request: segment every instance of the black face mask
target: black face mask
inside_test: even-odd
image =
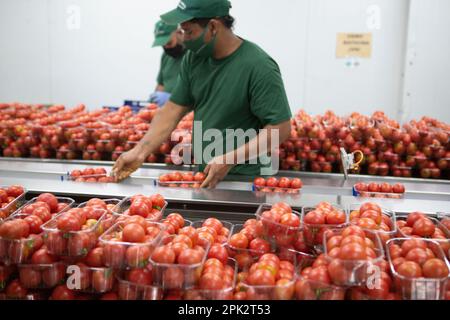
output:
[[[184,46],[179,44],[172,48],[164,48],[165,53],[173,58],[178,59],[176,58],[182,57],[185,53],[186,50]]]

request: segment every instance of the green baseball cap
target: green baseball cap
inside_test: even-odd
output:
[[[177,25],[190,20],[197,18],[206,18],[221,17],[229,15],[229,13],[231,6],[231,2],[227,0],[181,0],[177,8],[167,13],[161,15],[161,19],[168,24]]]
[[[158,21],[155,27],[154,35],[155,33],[155,39],[153,45],[153,47],[162,46],[166,45],[169,41],[173,32],[177,30],[177,26],[175,25],[169,25],[162,21]]]

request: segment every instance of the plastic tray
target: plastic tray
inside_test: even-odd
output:
[[[103,234],[99,239],[103,246],[104,250],[103,260],[105,265],[111,268],[122,269],[140,267],[145,267],[149,262],[149,258],[155,248],[161,239],[161,237],[164,227],[162,224],[155,222],[147,222],[161,230],[161,232],[152,241],[143,243],[134,243],[119,241],[115,241],[111,239],[115,234],[121,232],[125,224],[122,222],[118,222]],[[111,254],[105,254],[106,250],[111,251]]]
[[[66,265],[61,262],[57,262],[52,264],[40,264],[36,265],[32,264],[23,264],[18,266],[19,272],[19,279],[23,287],[30,289],[48,289],[64,283],[66,278]]]
[[[404,193],[400,194],[394,193],[390,193],[374,192],[364,191],[360,192],[355,189],[354,185],[352,189],[353,195],[353,196],[357,197],[368,198],[380,198],[399,199],[403,199],[404,197]]]
[[[132,197],[127,197],[122,200],[115,208],[113,212],[114,215],[119,216],[130,216],[126,214],[126,212],[129,208],[131,204]],[[159,214],[155,216],[148,218],[146,218],[146,220],[153,221],[160,221],[164,214],[164,212],[168,205],[167,201],[165,201],[165,203],[164,207],[159,210]]]
[[[394,278],[394,282],[397,290],[404,300],[441,300],[444,298],[447,287],[448,277],[439,279],[423,278],[408,278],[398,274],[393,265],[389,250],[387,250],[388,261],[389,261],[391,272]],[[429,239],[422,239],[438,258],[446,262],[447,267],[450,271],[450,266],[442,250],[437,242]],[[409,238],[396,238],[388,241],[387,248],[392,244],[400,245]]]
[[[26,194],[27,191],[24,187],[24,192],[19,196],[17,197],[5,207],[4,208],[0,208],[0,222],[4,219],[11,215],[13,213],[19,208],[18,204],[23,200]],[[1,186],[0,185],[0,189],[8,188],[9,187]]]
[[[316,210],[316,207],[302,207],[301,220],[305,242],[305,243],[309,249],[314,251],[320,253],[324,251],[323,244],[323,234],[327,231],[325,230],[344,228],[349,224],[349,216],[348,212],[341,207],[337,205],[332,204],[333,207],[342,211],[346,216],[346,222],[342,224],[336,225],[326,224],[318,225],[314,225],[306,224],[304,221],[305,216],[310,212]]]
[[[397,226],[396,221],[397,221],[395,212],[394,211],[383,208],[381,208],[382,212],[382,215],[387,216],[390,220],[392,222],[391,231],[385,231],[380,229],[376,230],[371,230],[378,234],[383,244],[386,244],[387,240],[394,238],[397,234]],[[351,212],[355,210],[359,210],[362,204],[353,204],[349,206],[349,212]],[[349,224],[354,224],[351,220]],[[366,230],[368,229],[363,229]]]
[[[360,286],[366,283],[369,276],[371,274],[368,269],[373,265],[380,263],[384,258],[384,252],[382,243],[377,233],[365,230],[366,237],[372,240],[375,246],[374,250],[376,255],[376,259],[364,260],[344,260],[337,258],[333,258],[329,257],[326,242],[333,236],[340,235],[344,229],[335,229],[328,233],[324,237],[324,253],[329,263],[336,264],[336,267],[341,269],[339,275],[340,279],[332,279],[332,281],[335,285],[342,286]]]
[[[257,220],[263,222],[264,232],[264,236],[272,243],[272,247],[288,246],[294,243],[296,236],[302,229],[301,223],[299,227],[292,227],[286,226],[282,224],[271,221],[264,221],[261,216],[264,211],[270,211],[273,205],[267,204],[261,204],[257,210],[256,215]],[[300,221],[301,221],[301,214],[296,211],[292,211],[293,214],[297,215]]]
[[[264,187],[252,185],[252,191],[256,192],[273,193],[277,193],[296,194],[300,194],[301,189],[284,188],[274,187]]]
[[[65,211],[46,223],[41,227],[44,231],[43,237],[44,243],[47,247],[49,252],[55,255],[71,257],[81,257],[86,255],[91,249],[95,247],[97,240],[100,235],[102,223],[106,216],[106,211],[102,209],[95,209],[102,211],[102,215],[95,225],[94,225],[88,229],[70,232],[63,232],[57,229],[57,219],[66,213]]]
[[[184,291],[184,300],[215,300],[213,301],[222,300],[233,300],[233,293],[236,283],[238,270],[237,266],[237,262],[232,258],[228,258],[227,265],[233,268],[234,272],[233,285],[230,287],[218,290],[204,290],[195,288]]]
[[[170,264],[158,263],[153,261],[151,256],[150,258],[150,262],[152,266],[153,280],[155,285],[165,290],[170,289],[178,289],[183,290],[190,289],[197,286],[200,278],[203,265],[207,257],[210,245],[207,245],[203,259],[200,263],[191,265]],[[161,239],[161,241],[158,246],[167,245],[176,236],[168,236]]]

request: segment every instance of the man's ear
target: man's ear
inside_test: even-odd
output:
[[[215,19],[211,19],[210,22],[210,27],[213,35],[216,35],[218,32],[220,28],[221,22],[219,20]]]

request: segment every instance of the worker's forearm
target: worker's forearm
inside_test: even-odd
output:
[[[165,89],[163,85],[158,84],[155,89],[155,92],[162,92],[166,91],[163,89]]]
[[[143,138],[136,147],[142,153],[146,156],[157,151],[161,144],[167,140],[181,119],[185,115],[179,110],[174,111],[174,108],[169,106],[170,102],[158,111],[155,116],[150,126],[150,128]]]
[[[275,126],[268,126],[263,129],[266,129],[256,137],[247,143],[248,144],[243,145],[232,152],[226,155],[227,163],[232,159],[234,164],[242,163],[242,162],[255,160],[261,156],[270,154],[282,143],[287,140],[290,134],[290,121],[289,123],[285,123]]]

